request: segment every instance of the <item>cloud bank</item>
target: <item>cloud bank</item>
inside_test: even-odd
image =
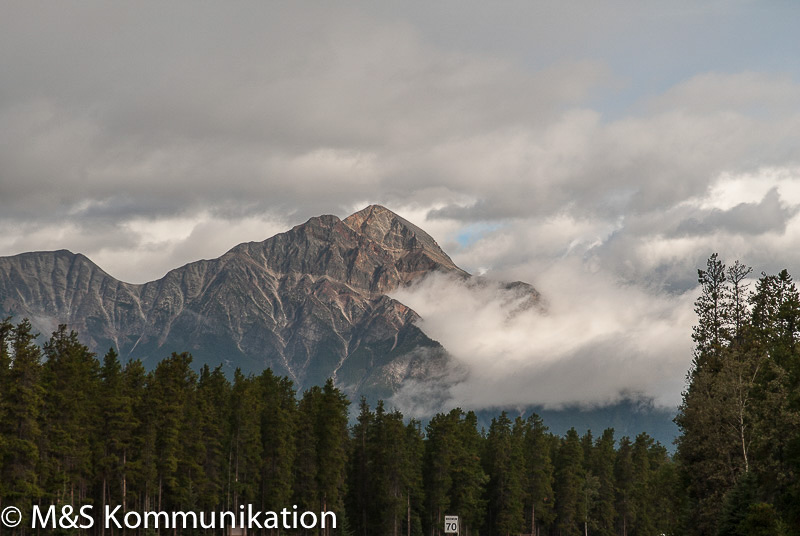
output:
[[[587,273],[578,263],[562,263],[555,269],[540,274],[537,285],[548,299],[543,308],[520,308],[522,297],[498,284],[477,285],[440,275],[430,276],[417,285],[396,291],[392,296],[416,309],[422,317],[418,324],[428,335],[442,343],[454,359],[453,379],[459,382],[448,390],[446,407],[458,406],[466,408],[543,406],[554,409],[575,405],[586,407],[604,406],[626,400],[647,400],[660,407],[676,407],[692,355],[691,335],[684,326],[691,325],[693,296],[689,293],[677,296],[652,294],[632,286],[623,286],[605,277]],[[408,385],[393,400],[405,410],[418,390],[436,386]]]

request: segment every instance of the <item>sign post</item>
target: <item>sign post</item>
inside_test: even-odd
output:
[[[445,515],[445,519],[444,534],[459,534],[459,517],[455,516]]]

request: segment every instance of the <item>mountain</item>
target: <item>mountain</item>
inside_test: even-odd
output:
[[[404,379],[428,377],[443,369],[447,358],[444,349],[415,326],[416,312],[386,294],[436,271],[468,278],[426,232],[382,206],[372,205],[342,220],[332,215],[319,216],[267,240],[240,244],[217,259],[197,261],[171,271],[161,279],[139,285],[117,281],[85,256],[67,251],[36,252],[0,258],[0,315],[30,318],[35,328],[47,335],[61,322],[78,331],[85,343],[100,354],[113,345],[123,358],[140,358],[150,366],[173,351],[190,351],[196,363],[240,368],[245,372],[258,372],[267,367],[292,378],[300,388],[322,383],[330,376],[351,396],[365,394],[372,398],[390,395]],[[527,284],[532,296],[539,297]]]
[[[445,349],[414,324],[419,314],[387,294],[437,271],[481,285],[489,283],[460,269],[426,232],[386,208],[374,204],[342,220],[332,215],[320,216],[263,241],[239,244],[217,259],[197,261],[171,271],[161,279],[143,284],[130,284],[115,279],[83,255],[67,251],[35,252],[0,258],[0,316],[28,317],[36,330],[47,336],[61,323],[78,332],[83,342],[100,355],[113,346],[124,359],[140,358],[149,369],[172,352],[191,351],[195,363],[256,373],[270,366],[277,374],[290,376],[300,390],[322,383],[331,376],[352,401],[363,395],[373,401],[391,397],[405,381],[424,380],[428,387],[419,393],[432,408],[431,398],[445,392],[455,370]],[[670,412],[625,403],[595,410],[548,411],[541,408],[507,408],[513,413],[539,412],[558,433],[572,426],[598,431],[610,425],[622,433],[646,431],[668,446],[677,433]],[[504,285],[522,299],[519,307],[543,307],[539,293],[527,283],[515,282]],[[478,413],[484,425],[503,408],[490,408]]]

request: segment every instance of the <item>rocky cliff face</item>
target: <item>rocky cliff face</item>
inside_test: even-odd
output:
[[[198,261],[176,269],[157,281],[137,285],[119,282],[82,255],[64,251],[28,253],[0,259],[0,314],[30,318],[35,327],[46,335],[62,322],[79,332],[84,341],[99,354],[114,346],[124,358],[140,358],[150,366],[173,351],[190,351],[198,362],[257,372],[268,367],[295,380],[302,389],[331,377],[351,395],[388,396],[407,378],[423,378],[441,371],[447,358],[443,349],[413,324],[418,317],[414,311],[385,294],[436,270],[468,278],[427,233],[385,208],[373,205],[342,220],[334,216],[317,217],[264,241],[240,244],[217,259]]]

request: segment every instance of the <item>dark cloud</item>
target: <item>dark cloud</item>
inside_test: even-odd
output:
[[[777,188],[772,188],[759,203],[740,203],[728,210],[712,209],[702,216],[689,218],[680,222],[674,234],[681,236],[702,235],[722,231],[733,234],[746,235],[759,235],[771,232],[781,233],[785,231],[787,223],[798,211],[798,206],[787,206],[782,202]]]

